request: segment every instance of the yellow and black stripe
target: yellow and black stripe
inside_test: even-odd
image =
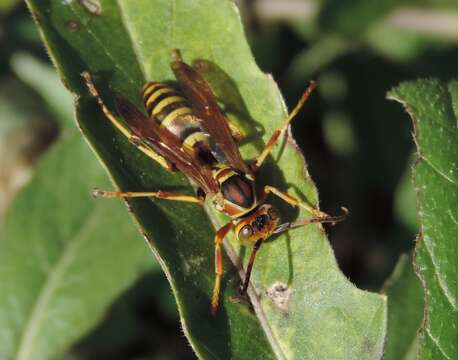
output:
[[[213,166],[217,162],[213,156],[210,147],[210,142],[208,133],[200,124],[195,116],[192,116],[193,112],[188,102],[180,92],[168,85],[158,82],[148,82],[143,88],[143,98],[145,107],[149,117],[154,119],[158,122],[160,126],[166,129],[178,137],[182,142],[183,146],[196,152],[201,158],[205,162]]]

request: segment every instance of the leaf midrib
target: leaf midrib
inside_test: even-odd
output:
[[[39,294],[30,314],[29,320],[24,328],[23,334],[17,348],[16,359],[21,360],[33,359],[32,357],[37,334],[41,324],[45,317],[47,306],[50,302],[55,292],[61,283],[60,281],[62,277],[71,264],[78,250],[81,246],[89,237],[84,236],[86,232],[95,224],[94,219],[98,219],[96,215],[99,210],[103,208],[102,205],[95,205],[88,214],[80,227],[73,237],[68,240],[62,242],[69,244],[49,272],[46,280]]]

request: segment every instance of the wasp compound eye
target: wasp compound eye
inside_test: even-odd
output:
[[[252,225],[246,225],[242,227],[238,234],[238,236],[241,241],[248,240],[253,234],[253,228],[250,226]]]

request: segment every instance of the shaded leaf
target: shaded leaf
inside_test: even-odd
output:
[[[423,331],[420,341],[420,359],[458,359],[458,332],[456,327],[458,323],[457,299],[458,295],[458,244],[455,237],[458,232],[458,137],[457,127],[458,105],[458,85],[456,81],[444,84],[437,80],[420,80],[402,84],[390,92],[389,96],[403,104],[413,120],[418,157],[414,172],[415,189],[418,197],[420,228],[419,240],[416,250],[416,263],[425,288],[426,296],[426,308]]]
[[[14,195],[29,179],[32,173],[34,162],[55,137],[57,132],[51,121],[47,117],[40,100],[28,87],[16,80],[7,78],[0,82],[0,202],[0,223],[3,219],[4,212]]]
[[[129,203],[173,287],[185,332],[197,354],[203,358],[265,359],[298,357],[379,359],[382,353],[386,313],[384,297],[359,291],[340,273],[322,228],[316,225],[298,229],[265,244],[259,254],[253,276],[257,297],[252,289],[250,295],[256,314],[251,313],[246,304],[234,301],[240,281],[236,270],[238,256],[246,260],[245,251],[234,242],[226,242],[225,249],[235,266],[225,259],[226,274],[223,279],[223,300],[216,318],[211,317],[209,309],[210,296],[213,285],[213,244],[214,228],[223,225],[223,218],[209,206],[202,209],[195,205],[157,200],[135,199]],[[174,80],[168,63],[171,49],[180,48],[187,62],[202,58],[211,74],[212,85],[224,108],[243,125],[244,131],[257,139],[242,148],[244,158],[252,158],[261,151],[263,144],[285,116],[283,101],[274,82],[257,68],[244,37],[238,13],[231,2],[218,0],[172,1],[101,1],[101,13],[92,13],[78,3],[28,0],[28,4],[41,27],[49,49],[64,80],[73,91],[83,96],[78,113],[80,126],[120,188],[131,191],[148,189],[193,192],[182,174],[167,173],[127,142],[106,120],[93,99],[89,97],[80,77],[81,71],[88,70],[93,74],[97,85],[109,107],[113,108],[112,100],[115,93],[124,95],[140,106],[139,90],[147,80]],[[304,167],[303,158],[291,140],[278,147],[271,160],[260,175],[260,184],[269,182],[313,203],[317,201],[316,191]],[[286,220],[308,215],[278,204]]]
[[[417,334],[421,324],[423,316],[424,297],[422,287],[420,281],[414,272],[412,264],[412,259],[406,255],[402,255],[399,260],[390,278],[385,285],[385,292],[388,297],[388,322],[387,337],[385,345],[384,360],[412,360],[416,359],[418,343]]]
[[[126,221],[126,212],[120,203],[94,201],[89,194],[94,183],[107,184],[106,176],[80,136],[75,133],[53,147],[38,166],[34,178],[18,195],[8,210],[0,239],[0,317],[0,359],[46,359],[58,357],[76,340],[97,324],[104,315],[110,303],[137,278],[143,267],[147,251],[145,246],[133,225]]]
[[[400,1],[396,0],[325,0],[319,15],[319,20],[322,27],[326,30],[352,37],[362,37],[368,29],[379,21],[393,9],[407,0]]]
[[[12,9],[19,3],[19,0],[0,0],[0,13],[2,14],[6,14]]]
[[[74,123],[72,107],[73,103],[71,95],[63,86],[55,72],[50,65],[41,62],[29,54],[20,53],[12,56],[11,64],[18,77],[26,83],[38,93],[48,105],[51,113],[54,115],[56,120],[61,121],[61,126],[74,128]]]
[[[414,162],[414,154],[412,154],[411,159],[407,164],[406,168],[398,184],[395,195],[395,203],[394,207],[397,217],[403,224],[407,228],[413,233],[417,232],[419,227],[418,220],[418,214],[416,208],[416,197],[412,182],[412,165]]]

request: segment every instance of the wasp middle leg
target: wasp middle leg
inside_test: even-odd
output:
[[[194,203],[203,204],[206,198],[199,196],[195,196],[176,193],[163,191],[151,192],[132,192],[110,191],[105,191],[96,189],[92,192],[94,197],[115,198],[124,198],[147,197],[153,197],[161,199],[177,201],[188,202]]]

